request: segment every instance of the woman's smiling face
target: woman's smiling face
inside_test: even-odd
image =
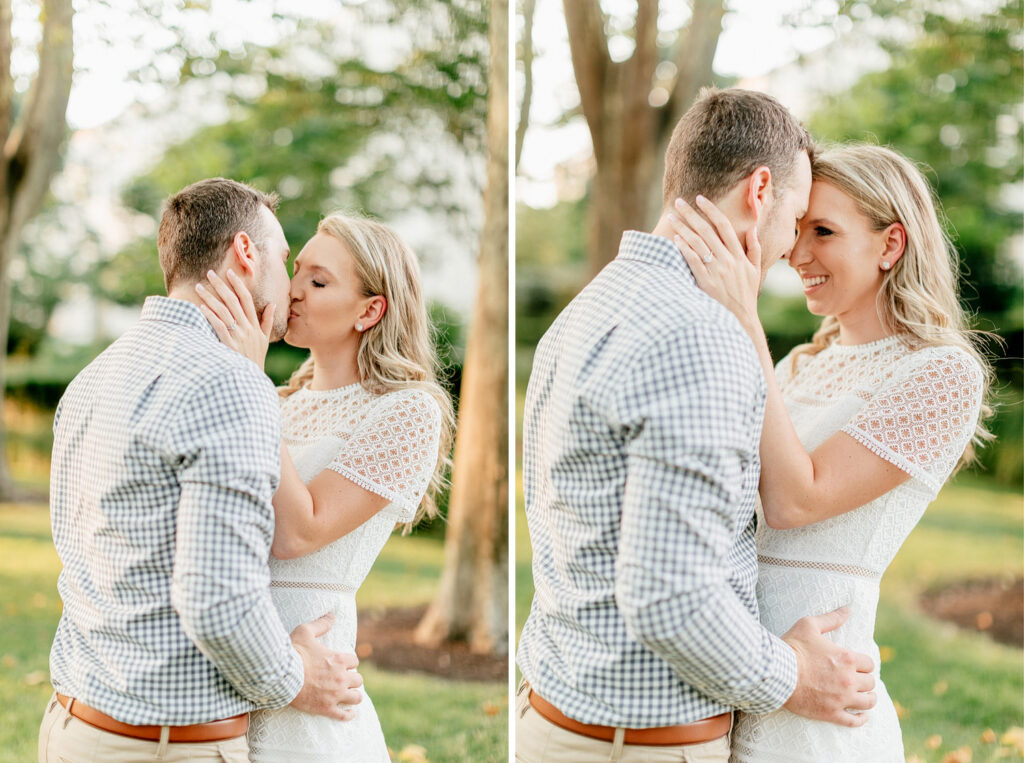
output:
[[[800,222],[798,240],[788,258],[790,265],[800,274],[809,311],[818,316],[832,315],[853,318],[876,313],[876,298],[882,283],[884,272],[881,268],[889,230],[874,231],[870,222],[850,197],[830,183],[817,180],[812,185],[807,213]]]

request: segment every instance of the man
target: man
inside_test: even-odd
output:
[[[779,103],[757,92],[704,91],[676,127],[666,155],[664,214],[652,234],[625,232],[618,256],[562,312],[538,345],[524,412],[524,487],[536,593],[520,642],[518,661],[524,677],[517,702],[517,758],[524,761],[727,761],[733,708],[761,714],[784,706],[801,715],[851,726],[861,725],[874,701],[870,658],[841,650],[821,634],[839,626],[849,614],[842,610],[801,620],[780,640],[757,623],[754,507],[759,476],[758,448],[765,401],[765,382],[751,343],[731,314],[700,291],[671,237],[669,219],[675,199],[706,195],[728,216],[741,238],[756,225],[765,270],[793,247],[796,222],[807,209],[813,140]]]
[[[355,657],[330,653],[315,640],[333,624],[329,616],[297,628],[289,639],[271,602],[267,561],[273,533],[272,497],[280,475],[280,417],[275,387],[255,364],[221,344],[199,309],[195,288],[211,269],[223,276],[229,267],[239,272],[279,339],[287,327],[289,297],[288,246],[274,212],[277,199],[239,183],[217,177],[191,185],[168,200],[159,226],[158,249],[169,297],[148,297],[140,321],[71,381],[55,416],[51,480],[51,513],[54,541],[63,565],[58,584],[64,607],[51,652],[51,677],[55,689],[40,730],[39,761],[189,760],[248,761],[246,732],[249,709],[290,705],[309,712],[346,720],[360,697]]]

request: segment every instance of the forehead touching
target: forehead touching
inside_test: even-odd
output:
[[[788,207],[798,221],[807,214],[812,185],[812,176],[809,158],[805,151],[800,151],[797,157],[796,165],[787,187],[782,190],[780,202]]]
[[[816,179],[813,184],[810,199],[809,216],[815,220],[828,220],[834,223],[840,218],[847,218],[851,216],[864,216],[855,200],[846,192],[826,180]]]

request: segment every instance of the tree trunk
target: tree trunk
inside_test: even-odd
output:
[[[507,64],[508,0],[492,0],[490,19],[490,63],[488,109],[488,174],[479,266],[479,284],[466,353],[445,548],[446,559],[439,592],[417,629],[416,638],[420,643],[435,644],[445,640],[466,640],[474,652],[507,653],[508,623],[508,241],[508,68]]]
[[[11,307],[10,262],[19,242],[24,225],[38,210],[59,166],[60,151],[66,132],[66,113],[73,73],[72,0],[43,0],[41,16],[43,27],[37,75],[25,99],[18,123],[11,125],[13,89],[10,79],[11,38],[10,34],[11,12],[10,0],[0,0],[0,140],[4,149],[0,158],[0,350],[0,412],[4,401],[6,353]],[[10,500],[16,496],[6,457],[6,428],[0,419],[0,500]]]
[[[533,35],[533,28],[536,0],[523,0],[522,6],[523,20],[523,35],[520,42],[520,59],[523,64],[524,73],[523,88],[515,137],[515,152],[513,168],[517,168],[520,161],[525,134],[529,123],[529,116],[532,99],[533,85],[533,73],[532,69],[534,56]]]
[[[711,84],[711,68],[724,14],[723,0],[692,0],[692,16],[686,29],[680,33],[674,58],[678,73],[666,105],[652,106],[649,100],[658,61],[657,30],[658,0],[638,0],[633,56],[624,62],[613,62],[609,56],[600,0],[563,0],[575,76],[580,94],[581,107],[591,133],[597,170],[593,181],[588,265],[593,274],[615,257],[623,230],[651,228],[661,210],[651,200],[660,198],[655,185],[659,181],[665,146],[676,122],[703,86]]]

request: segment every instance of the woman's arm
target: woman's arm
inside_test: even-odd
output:
[[[860,507],[909,479],[910,475],[878,455],[844,432],[836,433],[810,453],[801,444],[783,402],[766,337],[757,312],[757,297],[761,281],[759,244],[753,232],[747,236],[747,250],[743,249],[729,220],[710,202],[699,197],[698,202],[707,219],[684,203],[677,203],[678,216],[672,221],[676,243],[689,265],[699,287],[727,307],[738,319],[750,337],[759,356],[767,386],[766,408],[760,447],[761,469],[760,493],[766,521],[772,527],[781,529],[799,527],[826,519]]]
[[[765,374],[767,393],[765,415],[760,446],[761,466],[760,495],[766,521],[771,528],[782,529],[800,527],[838,515],[862,506],[908,480],[911,475],[871,451],[845,432],[836,432],[810,454],[801,444],[783,401],[763,328],[758,321],[755,325],[744,325],[754,342]]]
[[[278,489],[274,495],[275,527],[271,554],[280,559],[294,558],[320,549],[358,527],[388,504],[388,499],[365,489],[338,473],[326,468],[306,486],[297,472],[286,447],[282,441],[281,450],[282,473]],[[223,343],[263,367],[273,323],[273,305],[268,306],[262,317],[257,315],[251,294],[239,277],[230,268],[227,274],[228,284],[212,272],[208,274],[210,289],[197,284],[197,292],[205,304],[199,306]]]
[[[307,485],[303,483],[286,448],[282,443],[281,452],[282,471],[280,483],[273,499],[276,521],[271,553],[278,559],[287,559],[302,556],[322,548],[357,528],[385,507],[389,500],[363,488],[345,477],[329,469],[324,469]]]

